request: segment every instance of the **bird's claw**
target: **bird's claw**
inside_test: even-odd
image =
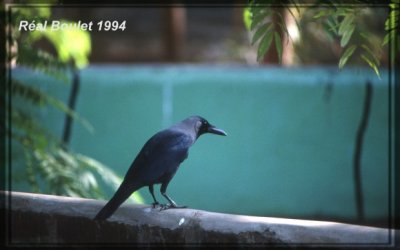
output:
[[[155,208],[157,207],[155,206],[161,205],[157,202],[153,202],[152,205],[153,210]]]
[[[160,211],[161,211],[174,208],[187,208],[187,206],[179,206],[175,204],[160,204]]]

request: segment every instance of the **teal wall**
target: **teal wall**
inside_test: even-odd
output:
[[[148,138],[158,131],[193,114],[201,115],[228,133],[227,137],[203,135],[190,150],[189,158],[184,162],[169,186],[168,193],[179,203],[194,208],[222,212],[268,216],[354,218],[356,214],[352,170],[352,163],[355,135],[361,115],[366,79],[373,81],[373,103],[362,156],[362,182],[365,195],[366,216],[370,219],[381,219],[386,217],[388,212],[388,94],[388,74],[384,70],[381,81],[368,69],[348,69],[340,72],[335,68],[298,68],[290,69],[238,66],[195,65],[190,66],[158,65],[134,65],[130,66],[108,65],[89,67],[81,72],[81,87],[77,104],[77,111],[92,123],[96,131],[91,133],[78,123],[74,124],[71,145],[74,151],[86,154],[99,160],[115,170],[119,175],[124,175],[137,153]],[[53,79],[19,69],[12,72],[15,78],[30,79],[65,101],[70,88],[64,84],[55,84]],[[64,119],[59,112],[51,109],[45,109],[39,114],[60,136]],[[139,191],[150,204],[151,199],[146,187]],[[107,190],[109,197],[113,190]],[[164,200],[157,191],[160,200]]]

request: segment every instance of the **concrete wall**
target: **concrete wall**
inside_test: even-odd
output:
[[[200,210],[186,209],[173,209],[161,211],[142,205],[124,205],[118,209],[114,215],[105,221],[96,221],[92,219],[104,204],[104,202],[86,199],[13,192],[6,207],[2,201],[0,209],[3,213],[5,208],[10,219],[6,225],[7,231],[6,244],[10,246],[53,245],[94,245],[155,246],[180,245],[195,246],[230,245],[259,246],[335,246],[339,247],[350,246],[359,246],[374,248],[378,246],[393,246],[395,234],[393,230],[320,221],[295,220],[214,213]],[[1,191],[0,196],[4,198],[5,193]],[[6,193],[8,198],[11,193]]]
[[[361,115],[365,81],[369,79],[373,84],[373,95],[370,121],[367,129],[362,156],[362,181],[365,200],[366,219],[388,221],[388,172],[388,134],[388,98],[389,94],[387,72],[383,71],[381,81],[367,69],[348,69],[340,72],[335,68],[302,68],[290,69],[235,66],[189,65],[185,66],[163,65],[135,65],[129,66],[107,65],[89,67],[81,72],[82,85],[77,104],[77,111],[91,122],[96,130],[91,134],[79,124],[74,125],[71,143],[73,150],[94,157],[109,166],[122,176],[146,140],[157,131],[193,114],[203,115],[212,123],[226,130],[229,135],[225,137],[206,135],[199,140],[169,186],[169,194],[179,203],[194,208],[213,211],[254,215],[305,218],[328,218],[353,220],[356,216],[352,169],[355,135]],[[52,78],[18,69],[12,72],[16,78],[30,81],[66,100],[70,88],[62,84],[56,84]],[[60,136],[64,120],[58,111],[45,108],[39,115]],[[147,189],[139,191],[151,203]],[[107,189],[110,196],[114,191]]]

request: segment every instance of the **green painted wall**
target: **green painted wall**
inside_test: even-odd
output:
[[[199,114],[228,133],[228,137],[208,135],[202,136],[190,150],[189,158],[184,162],[168,188],[168,193],[179,203],[194,208],[223,212],[269,216],[306,217],[333,217],[350,219],[355,217],[355,204],[352,171],[352,161],[355,136],[362,109],[365,80],[371,79],[374,89],[371,115],[366,135],[362,161],[363,189],[365,193],[366,216],[371,219],[382,219],[388,215],[388,136],[389,102],[388,74],[384,70],[381,81],[368,69],[347,69],[339,72],[336,68],[298,68],[290,69],[236,66],[192,65],[185,66],[163,65],[137,65],[129,66],[110,65],[106,66],[92,66],[80,72],[82,82],[76,110],[91,122],[95,129],[94,133],[90,133],[79,124],[74,124],[71,144],[74,151],[86,154],[99,160],[112,168],[120,175],[124,175],[133,159],[147,139],[158,131],[193,114]],[[19,69],[12,72],[16,78],[29,79],[65,100],[69,90],[68,86],[54,83],[53,79]],[[56,110],[46,109],[38,114],[60,135],[64,119]],[[139,191],[150,204],[151,199],[146,187]],[[112,191],[106,190],[111,197]],[[157,196],[163,200],[157,190]]]

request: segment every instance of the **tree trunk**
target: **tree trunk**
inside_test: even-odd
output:
[[[186,9],[183,7],[173,7],[165,9],[165,34],[164,38],[165,42],[165,60],[171,62],[178,62],[183,60],[185,47],[186,31]]]

